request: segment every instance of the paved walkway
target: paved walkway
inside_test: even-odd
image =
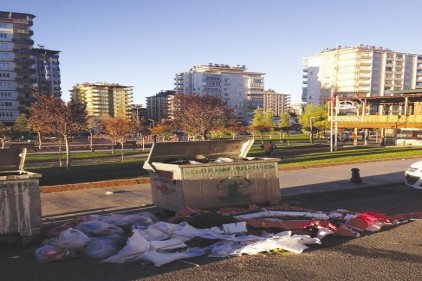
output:
[[[318,192],[323,192],[366,187],[385,186],[404,182],[404,170],[412,163],[421,160],[419,157],[413,159],[393,160],[358,164],[284,171],[279,172],[282,199],[286,197],[306,194]],[[119,186],[47,193],[41,193],[41,198],[43,222],[46,225],[59,222],[78,215],[98,213],[125,213],[139,211],[151,211],[155,208],[152,204],[152,195],[149,183],[138,184]],[[358,184],[350,182],[352,173],[351,168],[358,168],[363,183]]]

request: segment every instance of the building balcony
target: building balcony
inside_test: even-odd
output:
[[[369,68],[360,68],[359,67],[358,72],[365,73],[370,73],[371,71],[371,69]]]
[[[360,61],[356,64],[359,66],[371,66],[372,64],[372,62],[368,61]]]
[[[14,29],[14,31],[13,32],[17,34],[25,34],[31,36],[35,33],[32,30],[28,29]]]
[[[34,44],[34,40],[33,40],[26,38],[15,38],[11,40],[13,41],[12,42],[16,44],[21,44],[28,45],[32,46]]]
[[[14,62],[20,65],[31,65],[35,64],[35,59],[28,58],[28,56],[20,56],[22,57],[18,57],[14,59]]]

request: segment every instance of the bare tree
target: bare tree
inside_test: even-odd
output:
[[[35,94],[36,102],[31,105],[29,123],[31,127],[38,131],[39,136],[43,133],[48,134],[52,134],[58,137],[64,143],[66,151],[66,168],[70,169],[70,164],[69,141],[71,136],[85,129],[87,120],[85,106],[82,104],[70,102],[66,104],[64,101],[59,98],[52,95],[44,94]]]
[[[164,123],[160,124],[157,124],[157,126],[155,126],[149,129],[152,135],[154,135],[162,139],[163,143],[166,140],[170,139],[175,136],[174,130],[172,125]]]
[[[228,123],[226,129],[227,132],[231,134],[233,139],[242,132],[242,128],[241,124],[233,120],[229,122]]]
[[[175,104],[174,119],[176,128],[182,130],[189,135],[194,136],[201,136],[202,140],[206,139],[208,133],[215,129],[223,127],[233,117],[233,110],[227,107],[220,97],[206,95],[202,96],[195,94],[190,95],[178,94],[175,97]]]
[[[112,151],[114,154],[114,144],[120,144],[121,148],[121,161],[124,162],[124,143],[128,140],[129,135],[132,131],[131,122],[128,120],[121,117],[117,117],[103,116],[101,119],[101,131],[107,135],[110,140],[113,144]]]

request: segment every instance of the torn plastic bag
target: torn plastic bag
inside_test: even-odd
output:
[[[47,244],[67,249],[71,249],[78,250],[83,248],[91,239],[91,238],[86,235],[82,232],[78,230],[71,228],[68,229],[63,231],[62,231],[57,238],[54,238],[44,241],[43,244]]]
[[[60,261],[75,257],[76,257],[76,253],[72,250],[66,249],[59,247],[51,245],[44,245],[36,250],[35,253],[36,257],[39,262],[44,263],[56,261]]]
[[[151,213],[147,212],[142,213],[126,215],[118,214],[102,215],[98,216],[97,220],[121,227],[130,226],[136,228],[145,228],[159,221],[157,217]]]
[[[83,250],[84,254],[90,257],[100,259],[107,258],[117,253],[123,246],[125,242],[125,237],[118,235],[112,235],[106,236],[96,237],[92,238]]]
[[[99,221],[85,221],[87,222],[82,222],[77,225],[76,229],[81,231],[86,234],[92,236],[105,236],[109,235],[116,234],[120,235],[124,233],[123,229],[119,227],[105,222]]]
[[[101,262],[118,263],[123,263],[127,261],[135,261],[139,259],[139,255],[144,252],[150,250],[150,245],[148,241],[142,236],[140,230],[134,229],[131,237],[127,241],[126,245],[119,251],[114,255]]]

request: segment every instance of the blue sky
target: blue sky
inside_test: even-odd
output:
[[[134,102],[145,104],[145,97],[154,95],[161,90],[173,89],[175,73],[187,71],[194,65],[213,63],[247,66],[248,71],[265,72],[265,88],[292,95],[292,102],[299,102],[302,89],[302,58],[317,54],[325,48],[332,48],[338,45],[349,46],[362,44],[388,48],[398,52],[422,54],[422,43],[420,36],[422,0],[308,0],[160,0],[0,0],[0,10],[35,14],[33,29],[35,45],[40,44],[49,49],[61,51],[60,56],[63,98],[69,100],[68,91],[77,83],[110,82],[134,87]]]

